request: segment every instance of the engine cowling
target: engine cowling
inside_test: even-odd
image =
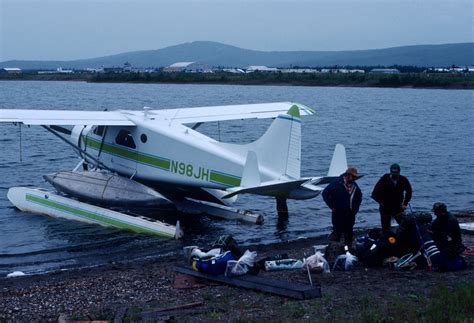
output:
[[[83,139],[91,130],[92,126],[87,126],[79,125],[73,127],[70,137],[70,142],[82,150],[85,150],[85,143]],[[79,151],[77,151],[81,158],[85,158],[84,154],[83,154]]]

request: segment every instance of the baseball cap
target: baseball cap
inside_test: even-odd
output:
[[[395,163],[390,166],[390,173],[392,174],[396,174],[396,175],[400,174],[400,165],[396,163]]]
[[[447,212],[447,207],[444,203],[438,202],[437,202],[433,204],[432,210],[433,212],[438,210],[442,211]]]

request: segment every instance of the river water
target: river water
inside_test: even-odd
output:
[[[334,147],[339,142],[346,146],[349,163],[366,175],[358,181],[365,197],[356,221],[356,227],[374,226],[379,223],[377,204],[369,198],[374,184],[393,162],[400,163],[403,174],[409,178],[415,191],[411,204],[414,210],[427,211],[435,201],[445,201],[452,212],[474,210],[474,91],[452,90],[262,86],[139,84],[95,84],[82,82],[0,81],[0,108],[37,109],[78,109],[89,110],[140,109],[144,106],[167,108],[287,101],[299,102],[315,109],[316,115],[304,117],[302,125],[302,176],[319,176],[327,172]],[[290,217],[286,220],[278,220],[273,199],[249,195],[240,197],[235,206],[257,210],[265,215],[265,224],[257,225],[199,217],[186,220],[185,239],[178,241],[166,241],[150,236],[20,212],[12,207],[6,196],[9,187],[27,185],[48,188],[41,175],[60,170],[71,170],[79,160],[69,147],[39,127],[22,127],[20,148],[20,127],[9,124],[0,124],[0,277],[17,269],[29,274],[160,256],[177,250],[186,245],[193,244],[206,246],[222,234],[232,234],[240,244],[267,243],[328,234],[330,227],[330,213],[320,197],[306,201],[289,201]],[[267,128],[272,120],[249,120],[206,124],[200,127],[200,131],[222,141],[244,143],[257,139]]]

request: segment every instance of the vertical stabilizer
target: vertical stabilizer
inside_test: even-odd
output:
[[[331,162],[327,176],[339,176],[345,172],[348,166],[347,165],[347,160],[345,147],[341,144],[336,144]]]
[[[280,176],[284,176],[296,179],[300,178],[301,160],[301,121],[298,105],[293,105],[286,114],[279,115],[273,122],[265,134],[251,145],[251,150],[255,151],[258,159],[258,163],[261,168],[266,168]]]
[[[261,183],[260,175],[257,156],[254,151],[249,151],[247,155],[246,163],[245,164],[242,177],[240,186],[245,187],[250,187],[259,186]]]

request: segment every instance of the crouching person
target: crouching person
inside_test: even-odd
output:
[[[443,266],[440,266],[440,270],[449,271],[463,269],[467,267],[466,263],[461,255],[466,248],[463,244],[459,224],[456,218],[448,212],[446,205],[443,203],[438,202],[433,205],[432,210],[436,216],[436,218],[432,223],[428,231],[432,234],[433,240],[440,252],[443,260]]]

